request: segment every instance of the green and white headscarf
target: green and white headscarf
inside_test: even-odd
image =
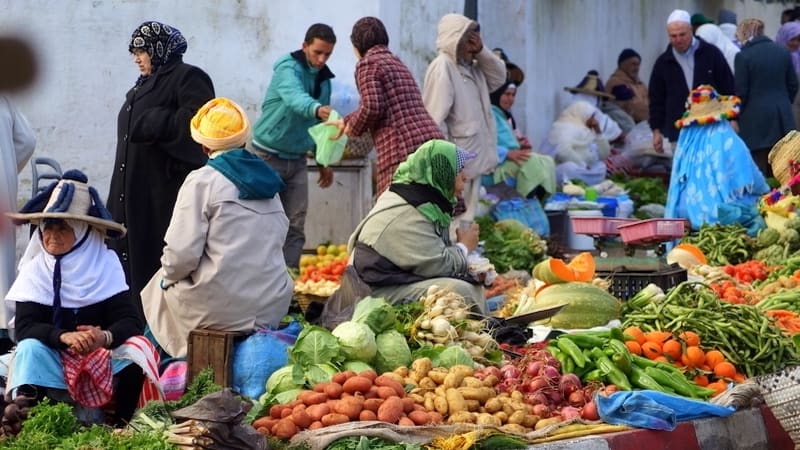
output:
[[[474,155],[457,148],[455,144],[442,140],[430,140],[422,145],[403,162],[397,168],[393,176],[393,185],[398,185],[394,191],[409,199],[397,190],[409,186],[426,186],[431,188],[427,197],[419,201],[409,201],[427,218],[436,224],[444,228],[449,227],[452,211],[456,203],[455,190],[456,175]]]

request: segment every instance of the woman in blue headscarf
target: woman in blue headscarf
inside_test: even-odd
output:
[[[188,173],[203,166],[207,159],[200,145],[193,141],[190,135],[189,122],[200,107],[215,96],[211,78],[203,70],[183,62],[183,55],[187,49],[186,40],[177,28],[155,21],[146,21],[136,28],[131,37],[128,49],[140,73],[133,86],[127,93],[118,117],[118,139],[115,160],[107,204],[115,221],[125,224],[129,233],[121,240],[109,243],[109,247],[116,251],[123,265],[134,303],[141,313],[141,302],[139,293],[159,267],[164,235],[168,227],[179,189]]]

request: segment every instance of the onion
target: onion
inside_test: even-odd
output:
[[[582,390],[577,390],[569,394],[568,398],[568,402],[571,406],[578,407],[584,406],[586,402],[584,394]]]
[[[525,374],[531,376],[539,376],[540,372],[544,367],[544,363],[541,361],[531,361],[526,365]]]
[[[541,405],[547,406],[550,400],[543,392],[539,391],[540,392],[533,392],[526,394],[524,398],[526,403],[534,406]]]
[[[588,420],[598,420],[600,419],[596,404],[591,400],[590,402],[586,403],[582,409],[581,414],[581,418]]]
[[[576,408],[571,406],[566,406],[562,408],[560,413],[563,420],[568,420],[582,417],[581,416],[581,412]]]
[[[563,397],[561,393],[554,389],[547,393],[547,397],[550,399],[550,403],[554,404],[555,405],[559,405],[563,401]]]
[[[532,406],[532,413],[537,416],[541,418],[543,418],[549,416],[550,412],[550,411],[549,407],[544,404],[540,403]]]
[[[431,328],[434,335],[438,337],[450,337],[454,335],[455,331],[451,324],[445,317],[439,316],[431,320]]]
[[[543,375],[553,382],[559,382],[561,375],[559,371],[555,367],[551,366],[545,366],[543,370]]]
[[[513,365],[509,364],[509,365],[504,366],[500,369],[502,376],[502,378],[507,379],[517,379],[520,375],[520,370]]]
[[[501,379],[502,375],[500,368],[499,368],[495,366],[487,366],[483,371],[483,376],[484,378],[489,375],[493,375]]]
[[[550,386],[549,382],[545,377],[541,376],[537,376],[530,380],[529,387],[530,385],[530,392],[538,392],[549,387]]]
[[[580,379],[576,375],[571,373],[568,373],[561,376],[559,384],[559,388],[564,395],[568,396],[582,388]]]

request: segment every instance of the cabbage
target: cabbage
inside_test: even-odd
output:
[[[294,382],[292,375],[294,365],[289,365],[281,368],[272,373],[272,374],[268,379],[266,383],[266,394],[273,395],[286,391],[303,387]]]
[[[370,361],[375,355],[377,349],[376,346],[375,335],[367,325],[351,321],[346,321],[337,326],[332,333],[338,340],[343,354],[347,360],[356,360],[366,362]]]
[[[378,350],[372,363],[378,373],[390,372],[401,366],[407,366],[412,362],[411,353],[404,335],[395,330],[390,330],[378,335],[376,339]]]
[[[374,368],[368,364],[364,362],[360,361],[347,361],[343,363],[343,370],[345,371],[349,370],[358,373],[369,370],[374,370]]]
[[[396,322],[396,315],[393,307],[382,298],[370,297],[366,297],[357,303],[351,321],[361,323],[367,325],[376,335],[394,327]]]
[[[333,336],[329,330],[318,326],[305,326],[289,352],[289,361],[294,364],[298,364],[304,367],[321,363],[330,363],[335,361],[339,354],[340,350],[337,339]]]
[[[434,362],[435,366],[451,367],[457,365],[465,365],[469,367],[474,367],[474,362],[469,352],[459,345],[451,345],[442,351],[438,356]]]
[[[312,387],[319,383],[330,382],[333,375],[337,373],[337,369],[329,364],[322,363],[320,364],[312,365],[306,369],[305,376],[305,380],[308,386]]]

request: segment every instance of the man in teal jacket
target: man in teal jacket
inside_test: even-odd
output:
[[[262,114],[254,126],[252,143],[255,153],[280,174],[286,187],[280,192],[280,199],[290,223],[283,249],[287,267],[297,268],[305,241],[304,226],[308,205],[308,179],[306,157],[316,149],[314,143],[308,132],[309,127],[328,119],[331,109],[330,105],[331,87],[330,79],[335,77],[326,64],[337,40],[331,27],[324,24],[314,24],[308,29],[301,49],[285,55],[277,60],[273,67],[274,72],[262,105]],[[333,183],[333,170],[320,166],[318,185],[324,189]]]

